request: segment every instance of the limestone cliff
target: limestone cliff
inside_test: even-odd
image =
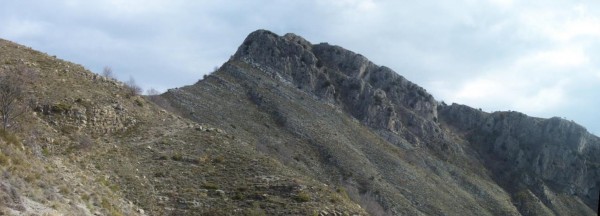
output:
[[[471,146],[476,149],[483,156],[486,166],[493,171],[498,182],[510,190],[519,191],[528,189],[533,191],[545,203],[549,204],[553,202],[554,193],[561,193],[576,196],[592,207],[597,205],[600,176],[600,138],[588,133],[586,129],[574,122],[556,117],[548,119],[529,117],[519,112],[503,112],[487,113],[462,105],[454,104],[440,108],[440,119],[455,129],[457,133],[464,133]],[[549,192],[549,188],[554,192]]]
[[[424,89],[413,83],[386,67],[376,65],[361,55],[342,48],[324,43],[314,45],[302,38],[291,33],[281,37],[265,30],[259,30],[249,35],[233,57],[233,60],[242,61],[258,67],[282,81],[292,83],[298,88],[311,93],[325,100],[341,107],[352,116],[374,128],[387,130],[408,138],[414,143],[420,143],[420,139],[428,139],[439,135],[439,129],[436,123],[437,119],[437,103],[431,95]]]

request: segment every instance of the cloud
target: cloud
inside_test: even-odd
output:
[[[600,107],[599,96],[591,92],[600,92],[600,63],[594,60],[600,58],[600,2],[486,0],[482,1],[462,0],[450,2],[444,1],[418,1],[410,3],[392,0],[290,1],[259,0],[255,1],[232,0],[226,3],[215,1],[158,0],[58,1],[39,1],[23,0],[5,2],[0,10],[0,36],[84,65],[93,71],[100,71],[106,64],[114,68],[116,75],[125,79],[132,75],[142,87],[163,90],[193,83],[227,60],[248,33],[257,29],[268,29],[280,34],[293,32],[315,43],[326,42],[338,45],[362,54],[377,64],[388,66],[407,78],[424,87],[440,100],[463,103],[491,111],[512,109],[524,111],[528,114],[545,116],[558,115],[583,122],[588,120],[587,126],[600,133],[600,117],[593,118],[595,111],[582,107]]]
[[[532,55],[524,57],[517,62],[517,64],[524,65],[530,65],[528,66],[538,65],[542,66],[545,70],[550,70],[558,68],[565,68],[569,69],[573,67],[581,66],[589,62],[589,58],[586,54],[582,48],[573,46],[568,47],[563,47],[558,49],[543,51],[536,52]]]
[[[490,0],[489,2],[495,6],[501,7],[503,9],[508,9],[512,7],[514,3],[514,1],[512,0]]]

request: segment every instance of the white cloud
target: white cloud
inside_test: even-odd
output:
[[[521,57],[516,63],[518,67],[525,68],[537,68],[541,69],[550,70],[558,68],[565,68],[582,66],[589,63],[589,58],[586,54],[582,48],[576,47],[576,45],[573,45],[569,47],[564,47],[556,49],[539,51],[533,53],[528,56]]]
[[[456,91],[455,96],[453,96],[454,100],[461,101],[485,101],[490,99],[497,100],[511,88],[507,89],[505,84],[503,84],[501,80],[497,80],[486,78],[479,78],[467,81],[461,88]]]
[[[570,116],[585,115],[571,111],[568,107],[585,102],[587,107],[600,107],[597,95],[580,92],[599,92],[600,66],[595,60],[600,57],[600,3],[562,1],[556,2],[540,1],[489,0],[485,1],[461,0],[457,2],[425,1],[404,2],[391,0],[289,1],[258,0],[254,1],[233,0],[226,4],[216,1],[109,0],[105,1],[64,0],[51,2],[23,0],[9,1],[0,8],[0,36],[82,64],[91,69],[101,70],[104,65],[110,65],[124,77],[134,76],[141,86],[163,89],[176,87],[191,83],[228,59],[249,32],[258,29],[268,29],[280,34],[294,32],[316,43],[323,42],[339,45],[364,55],[378,64],[390,67],[408,79],[422,85],[439,100],[463,103],[491,111],[497,110],[520,109],[528,114],[562,112],[553,114],[579,120]],[[590,120],[595,126],[600,132],[600,124]],[[599,116],[590,112],[587,116]]]
[[[336,1],[332,1],[324,2],[326,4],[333,6],[338,7],[338,9],[346,10],[351,9],[349,10],[364,11],[368,11],[373,10],[377,8],[375,1],[371,0],[340,0]],[[321,1],[317,1],[317,3],[324,3]]]
[[[538,116],[545,116],[552,112],[560,109],[567,104],[568,100],[567,91],[570,83],[568,79],[554,81],[547,83],[544,81],[539,81],[540,77],[532,76],[520,76],[517,74],[509,74],[495,73],[486,75],[465,81],[454,93],[451,92],[444,95],[452,102],[456,102],[482,108],[488,111],[509,110],[516,110]]]
[[[523,112],[538,115],[547,115],[550,111],[554,111],[559,109],[566,104],[567,100],[566,92],[567,82],[565,81],[560,81],[552,86],[544,87],[539,89],[532,94],[527,95],[523,95],[520,97],[515,99],[512,104],[513,109]]]
[[[512,7],[514,3],[514,0],[489,0],[493,5],[499,7],[503,9],[508,9]]]

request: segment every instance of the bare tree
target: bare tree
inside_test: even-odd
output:
[[[106,77],[107,78],[113,78],[113,79],[115,78],[111,67],[107,66],[106,65],[103,69],[102,76]]]
[[[146,95],[151,96],[159,95],[160,93],[159,91],[153,88],[151,88],[146,91]]]
[[[2,127],[4,130],[8,129],[13,121],[25,113],[25,107],[23,102],[24,94],[24,81],[16,76],[14,73],[18,71],[8,71],[8,73],[0,74],[0,117],[2,121]]]
[[[133,96],[140,95],[142,92],[142,88],[137,85],[134,78],[133,77],[129,77],[131,78],[125,83],[128,89],[128,96]]]

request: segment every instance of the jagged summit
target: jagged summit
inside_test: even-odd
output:
[[[267,30],[258,30],[248,36],[233,57],[233,61],[242,61],[261,68],[261,70],[275,76],[280,77],[305,91],[313,93],[322,99],[339,105],[356,118],[378,128],[386,129],[392,132],[405,134],[414,133],[422,135],[436,133],[436,124],[430,124],[422,128],[409,127],[406,125],[421,125],[437,121],[437,103],[434,98],[421,87],[407,80],[390,69],[386,67],[376,65],[363,56],[338,46],[322,43],[313,45],[302,37],[289,33],[283,36],[279,36]],[[413,118],[403,118],[399,116],[413,116]]]

